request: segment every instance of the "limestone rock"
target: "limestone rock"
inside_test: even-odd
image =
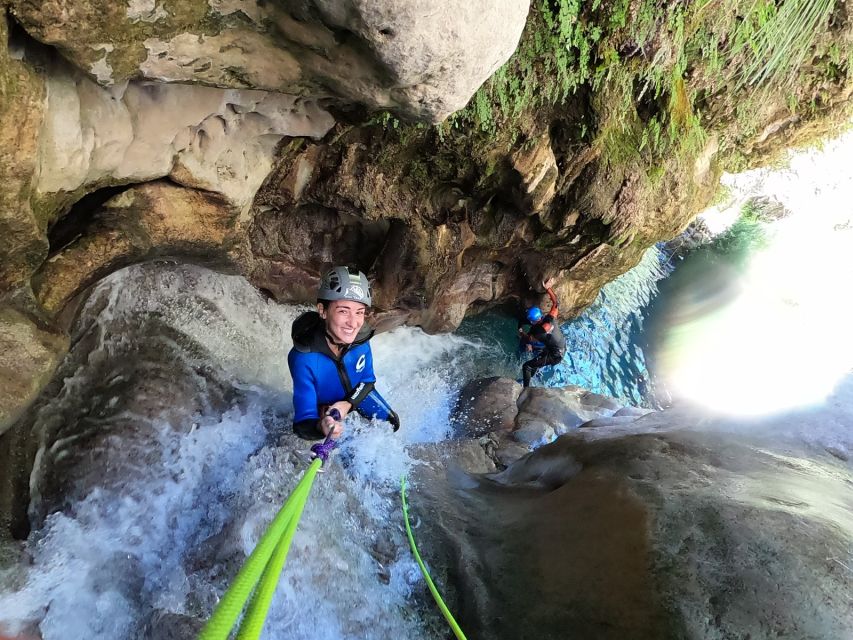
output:
[[[853,537],[853,505],[849,498],[852,469],[828,454],[767,440],[753,441],[736,434],[688,431],[681,419],[665,413],[669,432],[584,441],[578,432],[529,454],[466,497],[465,509],[476,509],[476,516],[458,523],[478,545],[465,547],[462,584],[476,585],[465,596],[476,601],[458,621],[470,633],[492,638],[518,638],[533,628],[541,637],[667,640],[681,638],[777,637],[846,638],[851,622],[850,542]],[[449,529],[435,545],[452,559],[461,550]],[[495,580],[494,576],[512,576],[512,580]],[[443,517],[452,522],[455,512]]]
[[[437,122],[465,105],[476,90],[514,51],[524,26],[529,6],[528,0],[510,0],[497,4],[483,0],[387,0],[383,2],[364,0],[315,0],[292,6],[249,0],[189,0],[167,8],[157,2],[114,3],[108,0],[12,0],[13,12],[26,30],[38,40],[57,47],[75,65],[106,86],[140,78],[240,89],[250,88],[307,96],[331,97],[346,103],[361,103],[373,108],[396,108],[405,116]]]
[[[84,77],[77,76],[60,66],[49,75],[47,83],[47,107],[37,156],[39,161],[38,194],[87,190],[109,184],[139,183],[168,176],[178,183],[223,194],[238,207],[246,209],[271,167],[276,144],[284,136],[322,136],[332,127],[333,119],[313,101],[290,96],[249,90],[225,90],[202,86],[166,85],[149,82],[132,82],[104,88]]]
[[[470,440],[453,440],[436,443],[426,443],[414,445],[410,450],[413,460],[416,460],[419,468],[417,475],[438,478],[458,471],[475,474],[495,472],[495,466],[492,460],[487,457],[483,449],[477,442]]]
[[[582,429],[590,429],[628,425],[636,421],[639,416],[626,415],[618,416],[614,416],[609,417],[592,419],[582,424],[577,428]]]
[[[784,205],[775,198],[770,196],[756,196],[751,198],[745,203],[744,208],[749,210],[751,214],[755,216],[763,222],[771,223],[788,217],[791,213]]]
[[[551,203],[556,192],[556,185],[559,174],[555,157],[550,142],[550,136],[546,134],[534,140],[530,144],[515,151],[511,156],[511,160],[513,167],[521,177],[522,185],[527,195],[530,199],[530,211],[538,213],[547,208]]]
[[[434,285],[438,292],[428,309],[419,314],[413,321],[433,331],[447,331],[458,327],[464,318],[469,306],[476,302],[489,302],[497,300],[504,293],[506,279],[498,265],[491,262],[484,262],[470,266],[469,270],[456,272],[452,277],[446,278]],[[464,242],[451,249],[442,246],[441,237],[453,237],[451,230],[439,228],[439,242],[431,247],[431,251],[436,251],[439,255],[456,253],[460,255],[465,251]],[[468,228],[462,237],[475,238]]]
[[[183,188],[167,182],[150,182],[130,189],[114,197],[87,224],[84,232],[48,261],[33,277],[33,287],[37,298],[47,312],[55,315],[78,293],[109,273],[126,265],[157,257],[176,257],[205,264],[221,266],[230,264],[229,250],[235,242],[234,234],[238,211],[222,198],[211,193]]]
[[[513,433],[513,438],[530,449],[534,449],[554,441],[557,436],[554,426],[543,421],[539,420],[528,420],[522,422]]]
[[[9,37],[6,16],[0,17],[0,119],[0,291],[11,288],[25,281],[47,254],[47,241],[44,235],[44,223],[32,209],[29,198],[37,165],[38,138],[44,112],[44,79],[35,70],[18,59],[20,53],[13,42],[7,50],[6,43]]]
[[[637,418],[642,417],[654,411],[646,408],[630,406],[625,406],[616,411],[613,415],[616,417],[631,416]]]
[[[520,459],[529,453],[531,449],[525,445],[508,437],[505,437],[500,440],[499,444],[494,453],[495,460],[503,467],[507,467]]]
[[[27,406],[33,401],[42,387],[46,384],[68,347],[67,337],[40,328],[31,320],[19,312],[9,307],[0,307],[0,435],[2,435]]]
[[[516,402],[521,390],[521,385],[515,381],[506,378],[492,377],[493,378],[476,379],[466,384],[460,392],[454,412],[454,421],[459,424],[466,435],[478,437],[493,431],[511,431],[515,426],[515,418],[518,412]]]
[[[143,628],[142,637],[158,638],[160,640],[188,640],[198,636],[205,624],[204,620],[159,609],[153,612]]]
[[[560,435],[578,427],[589,420],[612,415],[621,408],[620,404],[612,398],[596,394],[577,386],[571,385],[561,388],[544,388],[532,387],[523,392],[519,398],[519,413],[517,419],[518,431],[536,424],[549,425],[555,434]]]

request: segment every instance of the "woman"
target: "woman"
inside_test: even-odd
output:
[[[288,364],[293,380],[294,432],[304,439],[318,439],[331,435],[335,440],[341,436],[346,415],[353,410],[368,418],[378,418],[390,422],[396,431],[399,427],[399,417],[374,388],[375,378],[369,341],[374,332],[365,323],[366,313],[372,302],[369,284],[365,274],[339,265],[322,277],[317,296],[317,310],[304,313],[293,322],[292,333],[294,345],[288,356]]]

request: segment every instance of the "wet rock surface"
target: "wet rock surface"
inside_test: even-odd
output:
[[[501,432],[512,431],[515,427],[515,421],[518,413],[517,400],[522,388],[518,382],[505,378],[495,378],[472,380],[461,389],[454,413],[453,421],[463,426],[465,435],[478,437],[494,431]]]
[[[46,330],[29,318],[13,309],[0,307],[0,436],[12,424],[26,405],[32,401],[47,381],[68,347],[68,340],[62,335]]]
[[[442,553],[457,559],[454,569],[469,595],[459,603],[462,627],[491,638],[522,638],[527,628],[546,638],[685,638],[772,637],[827,638],[844,637],[853,622],[850,563],[853,540],[853,469],[829,452],[762,434],[751,437],[704,428],[702,415],[682,409],[639,416],[601,417],[518,460],[502,472],[476,480],[477,488],[458,493],[459,523],[479,545],[466,547],[449,529],[437,529],[436,549],[449,542],[456,549]],[[478,514],[476,518],[463,518],[465,511]]]
[[[468,484],[457,481],[455,513],[444,518],[454,525],[435,527],[435,552],[447,562],[468,595],[458,602],[463,627],[486,637],[517,638],[533,627],[545,638],[613,638],[842,637],[853,621],[851,567],[853,536],[853,471],[840,446],[813,446],[784,435],[773,424],[744,426],[733,419],[720,420],[684,406],[657,412],[625,406],[575,387],[526,390],[519,399],[518,426],[511,436],[534,451],[515,458],[500,433],[479,440],[487,454],[498,461],[502,449],[509,454],[506,468],[495,474],[469,477]],[[464,540],[454,532],[461,527],[468,533]],[[564,435],[541,447],[560,430]]]
[[[623,406],[612,398],[593,393],[580,387],[569,386],[560,388],[529,388],[520,395],[518,401],[519,411],[513,436],[516,440],[532,446],[537,446],[552,441],[556,436],[564,434],[590,420],[612,415]]]

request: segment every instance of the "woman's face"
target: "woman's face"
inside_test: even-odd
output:
[[[318,312],[325,321],[327,330],[336,341],[345,344],[350,344],[354,341],[365,321],[366,307],[363,303],[343,300],[345,301],[331,301],[327,309],[323,309],[322,305],[318,303]]]

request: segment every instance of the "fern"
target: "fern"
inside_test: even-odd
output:
[[[771,2],[759,1],[754,3],[752,13],[744,22],[746,30],[751,25],[757,25],[753,34],[748,32],[738,40],[730,53],[730,58],[745,56],[746,60],[737,72],[735,78],[739,85],[758,85],[774,80],[789,80],[793,71],[802,65],[814,44],[817,33],[828,21],[835,7],[836,0],[786,0],[778,9]]]

